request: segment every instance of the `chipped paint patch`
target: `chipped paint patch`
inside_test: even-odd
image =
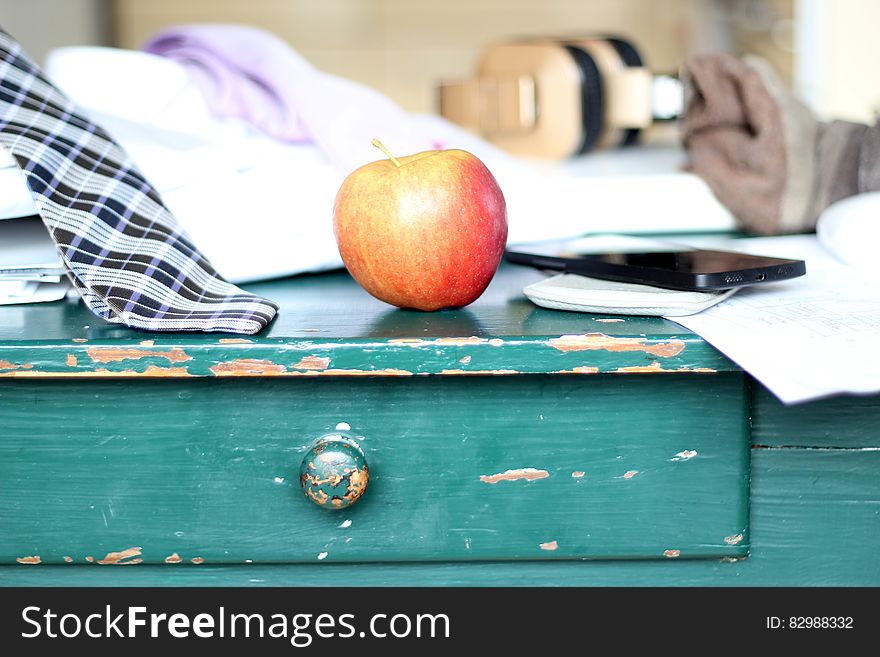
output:
[[[468,337],[449,337],[437,338],[433,340],[428,340],[420,338],[399,338],[388,340],[389,344],[400,345],[415,348],[441,346],[469,346],[487,343],[487,339],[474,336]]]
[[[233,344],[250,344],[254,341],[248,339],[242,338],[222,338],[218,340],[218,344],[224,345]]]
[[[143,377],[150,378],[168,377],[179,378],[192,376],[186,367],[172,367],[164,368],[153,365],[149,365],[144,371],[137,371],[129,369],[112,371],[105,368],[97,368],[91,371],[62,372],[42,371],[17,371],[0,373],[0,377],[23,378],[127,378]]]
[[[468,337],[437,338],[433,343],[437,345],[461,346],[486,343],[487,339],[474,336]]]
[[[550,551],[554,551],[558,549],[558,542],[555,540],[539,544],[540,549]]]
[[[744,537],[742,533],[739,533],[734,535],[728,536],[723,539],[726,544],[731,545],[737,545],[743,541]]]
[[[28,363],[22,364],[16,364],[6,360],[0,360],[0,370],[17,370],[21,369],[25,370],[29,370],[34,366]]]
[[[365,490],[369,482],[369,471],[366,465],[360,470],[356,469],[350,473],[348,492],[342,497],[351,504],[358,500]],[[336,500],[333,501],[335,505]]]
[[[471,355],[467,355],[463,357],[457,361],[461,364],[466,365],[470,363],[472,359]]]
[[[394,369],[369,370],[343,369],[330,369],[322,371],[309,370],[305,371],[291,371],[280,374],[283,376],[413,376],[414,373],[406,370]]]
[[[598,367],[592,366],[578,366],[568,370],[559,370],[554,373],[558,374],[596,374],[600,371]]]
[[[90,556],[86,556],[85,559],[87,562],[92,563],[94,562],[94,557]]]
[[[171,377],[176,378],[192,376],[186,367],[161,367],[153,365],[149,365],[146,369],[140,372],[132,370],[111,371],[101,368],[95,370],[94,374],[101,374],[112,377],[139,377],[154,378]]]
[[[66,563],[71,563],[73,562],[73,558],[69,556],[64,556],[63,559]]]
[[[193,564],[197,565],[201,564],[205,562],[205,559],[201,557],[195,557],[190,560]]]
[[[350,431],[351,427],[349,423],[343,421],[338,423],[335,427],[335,430],[340,431]]]
[[[140,342],[140,345],[145,346],[151,347],[155,345],[155,341],[153,340],[144,340]]]
[[[319,489],[316,493],[310,488],[306,488],[306,495],[316,503],[321,506],[325,506],[329,498],[329,496],[323,491]]]
[[[577,479],[582,478],[587,474],[583,471],[575,471],[571,473],[572,477]]]
[[[84,343],[88,342],[88,339],[84,338],[76,338],[72,339],[72,342],[79,343]]]
[[[532,481],[547,478],[550,476],[548,471],[529,467],[525,468],[511,469],[504,472],[490,475],[480,475],[480,482],[491,484],[496,484],[501,481],[513,481],[523,479],[531,482]]]
[[[664,370],[659,361],[653,361],[650,365],[632,366],[621,367],[616,369],[615,372],[620,373],[651,373],[669,371],[676,371],[674,370]]]
[[[389,344],[394,344],[416,348],[420,347],[435,346],[470,346],[482,344],[487,344],[493,346],[500,346],[504,341],[498,338],[488,339],[475,336],[468,337],[443,337],[432,340],[427,340],[420,338],[398,338],[389,340]]]
[[[326,370],[329,366],[331,358],[327,357],[309,356],[304,356],[300,361],[293,365],[292,368],[303,370]]]
[[[342,369],[329,369],[319,373],[326,375],[353,376],[413,376],[413,372],[406,370],[387,368],[388,369],[366,370]],[[307,374],[302,372],[290,374]]]
[[[600,323],[620,323],[625,321],[624,319],[616,318],[601,318],[593,320]]]
[[[237,359],[230,361],[220,362],[208,369],[217,377],[278,376],[384,376],[412,376],[413,372],[407,370],[393,369],[360,370],[354,369],[308,369],[296,371],[288,371],[285,366],[268,360],[252,359]]]
[[[663,368],[659,361],[653,361],[650,365],[644,366],[630,366],[618,368],[613,372],[618,373],[653,373],[662,372],[667,373],[686,372],[691,373],[698,372],[702,373],[709,372],[716,372],[716,370],[709,368],[690,368],[685,366],[669,369]]]
[[[16,561],[21,564],[28,565],[36,565],[41,563],[41,559],[39,555],[30,556],[20,557],[16,558]]]
[[[673,456],[669,461],[682,461],[691,459],[697,456],[698,452],[695,450],[685,450],[678,453]]]
[[[509,369],[487,370],[473,370],[451,369],[445,369],[440,372],[440,375],[465,376],[470,375],[489,375],[496,376],[501,375],[503,376],[520,374],[520,371]]]
[[[352,520],[350,519],[345,519],[339,526],[339,528],[347,528],[351,526],[352,524]]]
[[[69,367],[76,367],[78,363],[78,361],[77,357],[73,354],[67,354],[66,359],[66,365]]]
[[[626,472],[623,476],[624,479],[631,479],[640,473],[639,472],[635,470],[631,470]]]
[[[179,347],[174,347],[169,350],[162,351],[133,348],[111,347],[91,347],[87,351],[90,358],[95,362],[102,363],[106,363],[125,360],[136,360],[146,358],[163,358],[172,363],[186,362],[192,360],[192,357]]]
[[[175,552],[165,558],[164,561],[167,564],[177,564],[182,561],[181,557]]]
[[[231,361],[221,362],[209,368],[212,373],[216,376],[266,376],[279,375],[286,372],[286,367],[268,360],[254,359],[235,359]]]
[[[625,338],[609,336],[602,333],[589,333],[581,335],[564,335],[557,338],[552,338],[548,341],[548,345],[560,351],[566,352],[592,350],[602,350],[618,352],[641,351],[663,358],[676,356],[684,350],[685,346],[681,340],[673,340],[648,344],[645,338]]]
[[[285,478],[283,477],[277,476],[272,480],[277,484],[283,484],[285,480]]]
[[[110,552],[102,559],[96,562],[101,565],[133,565],[143,562],[143,559],[131,557],[139,557],[142,553],[140,547],[133,547],[117,552]]]
[[[102,368],[98,368],[92,372],[76,373],[80,376],[89,377],[108,377],[112,378],[123,377],[135,377],[156,378],[171,377],[176,378],[192,376],[186,367],[159,367],[154,365],[150,365],[144,370],[139,372],[131,369],[113,371]],[[43,373],[48,376],[52,376],[54,374],[48,373]]]
[[[323,560],[328,556],[328,552],[325,551],[320,553],[317,555],[318,560]]]
[[[676,549],[668,549],[663,552],[665,557],[670,558],[676,558],[680,556],[681,552],[680,550]]]

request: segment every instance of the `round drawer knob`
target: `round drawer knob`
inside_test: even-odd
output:
[[[344,509],[355,503],[365,493],[369,480],[369,471],[363,451],[355,440],[342,434],[335,433],[323,436],[316,441],[304,456],[300,470],[300,482],[306,497],[324,509]]]

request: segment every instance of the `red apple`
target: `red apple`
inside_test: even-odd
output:
[[[378,141],[374,142],[389,158],[362,166],[345,179],[336,197],[333,214],[335,235],[341,256],[349,272],[365,290],[377,298],[395,306],[429,311],[468,305],[481,295],[497,270],[508,237],[505,200],[495,178],[479,159],[466,151],[453,149],[421,152],[407,157],[395,158]]]

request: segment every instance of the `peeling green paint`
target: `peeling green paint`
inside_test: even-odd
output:
[[[252,286],[253,291],[283,302],[279,317],[261,334],[245,338],[220,335],[146,333],[104,323],[89,314],[82,304],[64,303],[15,307],[17,322],[0,322],[0,378],[140,377],[291,376],[435,375],[568,373],[577,376],[652,367],[661,371],[738,371],[738,367],[695,334],[672,322],[656,317],[628,317],[624,322],[607,322],[608,317],[541,309],[521,297],[509,296],[541,275],[526,268],[503,266],[485,295],[468,308],[428,313],[395,309],[370,297],[344,273],[309,276]]]
[[[430,341],[410,344],[387,340],[363,339],[339,340],[292,339],[283,341],[255,339],[251,344],[217,344],[216,340],[208,341],[169,340],[158,337],[149,348],[135,342],[122,348],[119,341],[81,344],[31,343],[0,344],[0,377],[22,378],[111,376],[184,377],[247,376],[339,376],[363,374],[384,375],[426,374],[430,375],[503,374],[536,374],[565,372],[579,375],[612,372],[642,371],[737,371],[736,366],[695,336],[679,336],[675,341],[684,345],[676,356],[658,357],[655,349],[671,343],[666,336],[645,337],[646,350],[617,351],[601,349],[562,351],[551,345],[552,336],[505,336],[500,348],[483,341],[455,343]],[[92,356],[102,349],[115,350],[117,357],[96,361]],[[301,367],[304,361],[312,366]]]

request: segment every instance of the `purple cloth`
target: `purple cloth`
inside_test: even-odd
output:
[[[289,143],[312,141],[343,174],[381,157],[371,145],[372,138],[379,138],[394,152],[407,154],[457,145],[468,139],[464,133],[445,122],[411,116],[389,99],[371,88],[317,70],[279,38],[265,31],[247,26],[215,24],[180,26],[167,29],[154,36],[143,48],[148,52],[170,58],[186,67],[203,90],[208,105],[218,116],[242,118],[271,136]],[[487,144],[480,150],[494,152]]]
[[[168,29],[156,35],[144,45],[143,50],[170,58],[185,66],[202,91],[210,108],[220,116],[244,119],[273,138],[292,143],[311,141],[310,135],[298,111],[298,90],[295,85],[301,78],[298,74],[315,75],[313,67],[277,37],[258,29],[232,25],[193,25]]]

